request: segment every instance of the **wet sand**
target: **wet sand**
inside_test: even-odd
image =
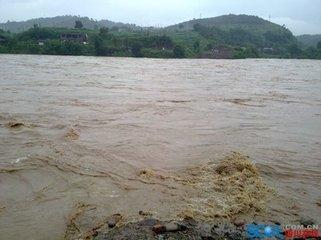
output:
[[[250,219],[276,216],[274,220],[286,223],[296,222],[301,215],[308,215],[321,223],[321,159],[321,61],[302,60],[171,60],[113,58],[0,55],[0,184],[0,235],[10,239],[58,239],[65,236],[66,227],[75,214],[81,220],[81,230],[89,229],[111,214],[120,213],[125,217],[127,222],[140,220],[139,211],[148,212],[154,217],[165,220],[179,218],[190,202],[202,209],[205,200],[211,200],[213,195],[205,195],[167,176],[189,180],[188,169],[218,164],[234,151],[250,157],[267,187],[273,190],[267,197],[260,212],[242,213],[231,213]],[[223,191],[220,200],[227,196]],[[211,209],[220,209],[214,204]]]

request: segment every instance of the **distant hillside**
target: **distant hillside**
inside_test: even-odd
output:
[[[240,15],[229,15],[204,19],[196,19],[164,28],[140,27],[135,25],[113,22],[106,20],[97,21],[87,17],[67,16],[34,19],[23,22],[10,22],[0,25],[0,53],[46,54],[57,55],[84,55],[107,56],[136,57],[171,58],[230,58],[298,58],[321,59],[321,47],[304,48],[287,28],[270,22],[256,16]],[[83,29],[75,28],[75,24],[78,20],[82,22]]]
[[[317,34],[319,35],[302,35],[295,37],[298,39],[299,43],[300,43],[305,47],[316,47],[319,41],[320,43],[321,41],[321,34]]]
[[[75,24],[75,21],[79,20],[84,24],[84,28],[91,29],[97,29],[101,27],[106,27],[110,28],[114,27],[130,29],[134,29],[138,28],[135,24],[130,24],[118,23],[107,20],[102,20],[98,21],[91,19],[87,17],[71,16],[58,16],[56,17],[31,19],[26,21],[16,22],[12,22],[8,21],[7,23],[0,23],[0,28],[6,31],[8,30],[13,33],[19,33],[27,30],[33,27],[34,24],[37,24],[42,27],[46,27],[69,28],[74,28]]]
[[[178,24],[167,27],[168,30],[192,30],[195,24],[199,24],[203,26],[211,28],[212,27],[217,27],[226,30],[233,28],[241,28],[245,30],[248,30],[260,32],[265,32],[269,30],[279,30],[285,28],[281,26],[263,19],[256,16],[243,15],[239,15],[229,14],[230,15],[225,15],[211,18],[197,19],[192,20]]]
[[[171,26],[165,28],[166,31],[171,32],[181,33],[193,31],[210,41],[212,46],[218,45],[245,46],[249,44],[258,48],[271,48],[281,50],[286,48],[289,46],[297,43],[296,39],[291,32],[291,31],[284,27],[255,16],[243,15],[235,15],[231,14],[217,17],[202,19],[196,19]]]

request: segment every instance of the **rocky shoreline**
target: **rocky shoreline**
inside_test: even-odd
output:
[[[244,222],[236,224],[226,222],[216,223],[204,223],[198,222],[192,219],[187,219],[182,221],[168,222],[164,222],[154,219],[147,219],[139,222],[128,224],[119,228],[116,228],[107,232],[101,231],[97,232],[93,232],[93,239],[98,240],[103,240],[112,239],[119,240],[144,239],[148,240],[173,239],[203,239],[207,240],[214,239],[247,239]]]
[[[164,222],[151,218],[135,223],[130,223],[120,227],[116,227],[107,231],[91,231],[92,235],[86,239],[105,240],[135,240],[139,239],[144,240],[161,240],[166,239],[171,240],[204,240],[229,239],[234,240],[251,239],[287,239],[288,234],[283,229],[280,223],[276,222],[266,222],[265,226],[271,226],[271,238],[267,236],[263,238],[255,237],[255,230],[253,231],[249,230],[250,226],[259,229],[260,224],[255,222],[247,223],[243,220],[237,219],[230,221],[225,220],[209,222],[199,222],[192,219],[186,219],[182,221]],[[302,217],[300,221],[300,224],[305,227],[312,226],[316,223],[311,219]],[[319,230],[317,230],[319,237],[303,238],[306,239],[321,239]],[[294,237],[291,239],[302,239]]]

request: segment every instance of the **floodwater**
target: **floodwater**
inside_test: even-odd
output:
[[[168,173],[210,161],[218,161],[233,151],[241,152],[249,156],[259,169],[265,182],[283,197],[293,200],[299,213],[312,217],[321,223],[321,61],[305,60],[172,60],[52,56],[0,55],[0,239],[63,239],[71,213],[77,206],[100,209],[99,213],[105,216],[119,212],[129,219],[134,219],[139,210],[149,211],[160,218],[171,218],[179,204],[188,196],[179,189],[174,193],[165,185],[146,184],[136,176],[141,169],[152,169],[156,172]]]

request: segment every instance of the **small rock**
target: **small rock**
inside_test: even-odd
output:
[[[143,226],[149,226],[149,227],[153,226],[160,223],[159,222],[159,221],[155,219],[149,218],[150,219],[146,219],[140,222],[140,225]]]
[[[162,224],[158,224],[154,225],[152,229],[155,234],[161,234],[166,232],[166,226]]]
[[[115,214],[111,216],[107,221],[108,227],[110,228],[114,228],[117,224],[118,223],[122,220],[122,215],[120,214]]]
[[[306,227],[307,226],[311,225],[310,226],[315,224],[315,221],[311,218],[306,216],[302,216],[300,219],[300,224],[301,224]]]
[[[235,219],[233,222],[233,224],[237,227],[241,227],[245,225],[245,221],[241,219]]]
[[[185,225],[176,223],[168,223],[164,224],[157,224],[153,226],[153,229],[154,233],[159,234],[161,234],[167,232],[172,232],[183,231],[187,229],[187,227]]]
[[[211,240],[215,238],[212,237],[211,230],[211,225],[209,224],[202,223],[204,224],[199,224],[198,229],[199,229],[198,232],[202,240]]]
[[[188,229],[187,225],[184,223],[178,223],[180,231],[184,231]]]
[[[238,240],[243,239],[241,232],[233,231],[230,233],[229,232],[228,239],[233,240]]]
[[[214,240],[214,239],[211,235],[207,234],[203,234],[205,235],[201,235],[201,239],[204,240]]]
[[[179,230],[179,225],[175,223],[169,223],[165,224],[166,231],[169,232],[174,232]]]
[[[187,229],[188,228],[184,225],[176,223],[167,223],[166,225],[165,223],[166,231],[166,232],[170,232],[183,231]]]

